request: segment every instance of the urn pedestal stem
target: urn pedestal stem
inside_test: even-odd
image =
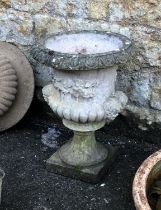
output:
[[[95,133],[94,131],[88,132],[82,132],[74,131],[74,135],[73,139],[61,147],[59,151],[59,155],[62,161],[63,161],[67,164],[72,165],[70,166],[84,167],[96,165],[102,162],[106,159],[108,154],[108,150],[100,143],[96,141],[95,137]]]
[[[94,184],[99,183],[108,171],[110,167],[115,160],[118,153],[118,148],[110,145],[104,145],[96,141],[94,131],[88,132],[84,132],[74,131],[74,135],[73,139],[69,141],[65,144],[47,160],[46,164],[48,172],[53,172],[62,175]]]

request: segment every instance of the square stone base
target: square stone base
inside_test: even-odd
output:
[[[106,146],[108,150],[108,156],[106,160],[100,164],[93,166],[87,167],[85,168],[73,167],[61,161],[61,160],[59,157],[58,152],[56,152],[47,160],[46,165],[48,171],[51,172],[58,174],[75,179],[78,179],[82,181],[95,184],[100,182],[107,173],[111,165],[115,160],[116,156],[118,152],[118,148],[117,147],[113,147],[109,145],[107,146]]]

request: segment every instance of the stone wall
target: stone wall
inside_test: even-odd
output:
[[[133,40],[138,50],[138,55],[134,61],[124,66],[119,66],[118,83],[118,88],[123,90],[129,96],[129,103],[126,110],[125,115],[132,114],[138,119],[140,119],[148,124],[152,124],[154,122],[161,123],[161,5],[160,0],[80,0],[0,0],[0,40],[14,43],[30,57],[28,52],[30,48],[34,44],[36,40],[47,35],[62,31],[87,29],[109,31],[120,33],[127,36]],[[51,69],[39,64],[33,63],[37,86],[41,87],[50,82]]]

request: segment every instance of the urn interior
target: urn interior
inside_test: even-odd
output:
[[[92,54],[105,53],[113,51],[119,51],[123,46],[123,42],[119,37],[106,34],[85,33],[81,32],[83,33],[73,34],[65,34],[48,38],[45,42],[45,47],[56,52],[71,54]]]
[[[161,208],[161,160],[157,162],[153,167],[148,177],[146,186],[146,190],[149,203],[152,209],[153,210],[160,210]]]

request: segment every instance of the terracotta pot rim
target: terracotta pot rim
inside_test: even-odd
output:
[[[151,171],[156,164],[160,161],[161,161],[161,150],[158,151],[154,153],[145,160],[141,165],[137,171],[133,182],[133,197],[136,209],[139,210],[151,210],[151,208],[148,202],[147,196],[146,193],[147,180]]]

